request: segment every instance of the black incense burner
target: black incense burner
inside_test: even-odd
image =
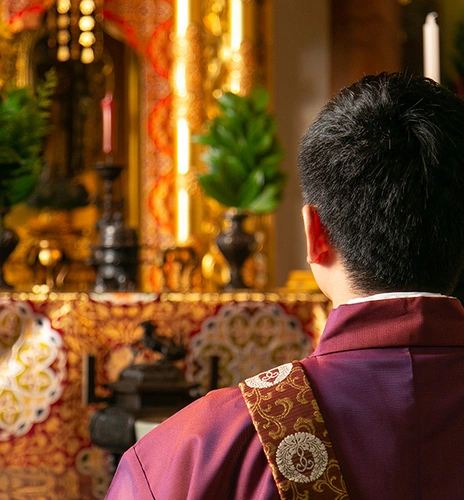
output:
[[[155,325],[148,321],[141,324],[144,329],[143,338],[132,347],[136,351],[146,347],[162,354],[162,358],[153,363],[130,365],[122,371],[118,380],[106,386],[113,392],[111,398],[99,398],[95,396],[95,375],[94,358],[88,357],[87,376],[87,403],[107,402],[107,406],[96,411],[90,419],[90,437],[93,444],[109,451],[113,470],[117,465],[120,455],[136,442],[135,429],[135,420],[144,419],[160,422],[193,401],[192,391],[194,387],[186,382],[183,371],[174,362],[185,357],[185,349],[171,340],[157,334]]]

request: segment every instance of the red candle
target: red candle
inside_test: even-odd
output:
[[[103,150],[104,154],[110,154],[112,151],[112,135],[113,103],[113,93],[109,90],[101,101],[102,116],[103,128]]]

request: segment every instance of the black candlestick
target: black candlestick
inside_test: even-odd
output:
[[[114,182],[120,175],[122,170],[121,166],[99,163],[96,167],[97,172],[104,182],[102,204],[103,212],[96,226],[98,234],[98,244],[92,246],[92,254],[89,262],[96,268],[96,277],[93,290],[97,292],[114,291],[134,291],[137,276],[138,258],[138,250],[137,235],[135,230],[126,226],[121,213],[117,209],[121,207],[121,200],[114,201]]]

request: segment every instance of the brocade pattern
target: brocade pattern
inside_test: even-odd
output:
[[[300,363],[295,360],[290,366],[286,364],[253,377],[239,384],[241,391],[263,447],[280,495],[281,499],[306,500],[314,498],[326,500],[348,500],[348,495],[341,471],[318,405],[306,376]]]
[[[218,387],[236,386],[240,381],[254,373],[265,370],[289,360],[306,356],[312,351],[312,339],[304,329],[300,320],[279,304],[262,302],[245,302],[240,304],[234,303],[222,305],[216,314],[209,316],[202,322],[200,332],[190,340],[186,375],[189,381],[200,383],[207,390],[211,365],[211,358],[216,355],[219,359],[219,374]]]

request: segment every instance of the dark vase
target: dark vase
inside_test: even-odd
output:
[[[226,259],[230,268],[230,280],[224,287],[225,290],[244,288],[248,288],[243,281],[242,272],[242,267],[247,258],[251,255],[255,245],[255,240],[254,236],[246,232],[243,227],[243,223],[248,214],[227,212],[225,216],[228,221],[227,227],[220,233],[216,239],[216,243],[219,249]]]
[[[4,278],[4,274],[3,267],[5,263],[9,257],[16,247],[19,241],[19,237],[13,230],[4,227],[3,223],[3,219],[6,214],[9,210],[9,208],[3,207],[0,210],[0,289],[11,289],[14,287],[7,283]]]

